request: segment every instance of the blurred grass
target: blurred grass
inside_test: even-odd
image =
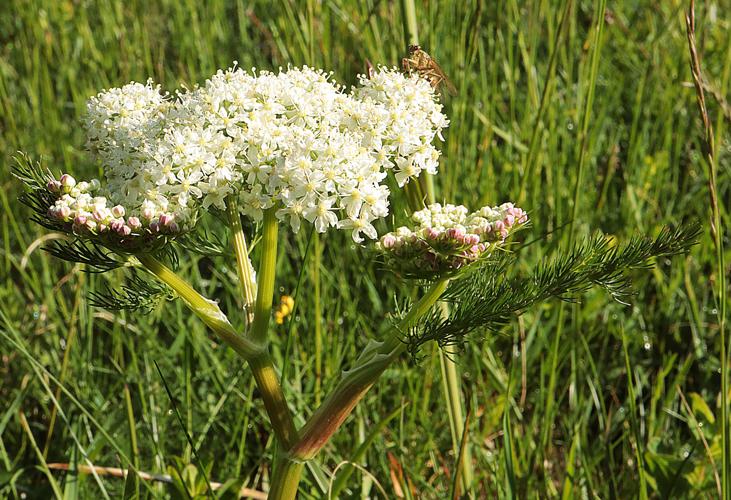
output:
[[[169,89],[198,82],[235,60],[246,69],[308,64],[332,70],[337,81],[353,83],[365,60],[391,65],[398,63],[405,47],[399,4],[388,1],[119,1],[7,0],[0,9],[0,233],[2,237],[0,272],[0,496],[48,498],[58,486],[68,497],[122,496],[124,480],[48,471],[36,452],[47,449],[46,463],[97,464],[174,475],[195,458],[184,434],[188,431],[213,481],[236,478],[264,490],[270,452],[268,427],[250,375],[232,354],[214,346],[201,325],[177,302],[168,303],[146,316],[94,310],[85,296],[103,285],[121,284],[122,274],[93,275],[44,255],[36,243],[45,232],[28,222],[28,211],[15,201],[20,186],[8,176],[14,152],[24,150],[56,171],[101,175],[86,155],[79,120],[86,98],[104,88],[150,77]],[[421,41],[459,88],[459,96],[445,100],[450,120],[436,197],[473,206],[522,198],[533,222],[526,240],[543,239],[520,251],[527,268],[568,238],[567,222],[576,239],[597,229],[621,238],[709,215],[700,144],[703,136],[691,86],[683,19],[684,1],[610,3],[594,78],[591,63],[596,15],[595,2],[573,2],[563,34],[557,36],[565,4],[556,2],[417,2]],[[714,495],[716,485],[704,438],[717,466],[720,462],[718,344],[712,285],[716,278],[712,242],[707,234],[688,258],[659,263],[654,271],[637,273],[637,293],[630,306],[613,303],[602,293],[589,293],[579,306],[551,303],[522,317],[500,334],[475,338],[458,357],[473,415],[469,434],[475,467],[475,498],[545,496],[622,498],[639,496],[641,487],[658,498]],[[419,367],[405,359],[402,369],[390,370],[306,475],[302,499],[323,497],[329,471],[355,455],[359,443],[373,441],[358,460],[374,477],[355,470],[348,481],[349,495],[376,494],[375,480],[389,493],[439,499],[449,495],[456,463],[438,377],[438,358],[426,354]],[[300,414],[310,414],[320,389],[325,392],[394,305],[394,294],[404,287],[374,267],[368,252],[351,245],[347,235],[327,234],[303,263],[308,233],[283,240],[278,293],[293,293],[301,269],[304,274],[288,357],[286,391]],[[723,2],[709,2],[697,14],[698,41],[707,82],[728,100],[731,75],[731,15]],[[230,258],[183,258],[181,271],[229,310],[235,308],[236,273]],[[731,200],[731,134],[716,101],[709,104],[715,128],[721,203]],[[154,365],[158,362],[187,429],[181,429]],[[277,327],[274,354],[281,366],[289,325]],[[174,494],[169,486],[142,482],[142,495]],[[373,440],[368,432],[404,404],[402,412],[386,424],[384,434]],[[573,206],[579,163],[584,162],[577,207]],[[56,399],[56,423],[50,442],[46,438]],[[591,85],[596,86],[589,116],[586,107]],[[730,214],[724,205],[721,216],[727,228]],[[691,404],[682,406],[678,387]],[[396,214],[405,201],[394,200]]]

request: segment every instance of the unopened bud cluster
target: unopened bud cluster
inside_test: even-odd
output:
[[[104,242],[123,247],[132,247],[142,243],[147,243],[162,236],[168,237],[177,235],[181,230],[173,214],[155,211],[149,207],[144,208],[139,216],[129,215],[121,204],[112,205],[106,197],[100,195],[100,182],[96,180],[77,182],[70,174],[64,174],[57,180],[50,180],[47,185],[48,191],[58,196],[55,202],[48,210],[48,217],[70,232],[82,237],[98,237]]]
[[[465,206],[433,204],[413,214],[411,218],[415,224],[413,228],[403,226],[383,236],[377,244],[377,249],[384,254],[392,267],[407,275],[420,276],[457,270],[477,260],[505,241],[511,232],[528,221],[526,212],[509,202],[496,207],[484,207],[470,214]]]

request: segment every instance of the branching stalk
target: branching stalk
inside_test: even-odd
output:
[[[152,274],[175,291],[184,301],[191,311],[197,315],[220,339],[231,347],[245,360],[251,360],[265,352],[265,345],[239,335],[216,303],[204,297],[169,268],[149,254],[143,254],[136,257],[140,263]]]
[[[266,346],[266,327],[268,322],[264,323],[264,341],[260,342],[238,334],[215,302],[204,297],[166,266],[150,255],[142,255],[137,258],[143,266],[160,280],[169,286],[184,300],[186,304],[204,323],[210,327],[219,338],[235,350],[250,365],[276,436],[286,448],[295,442],[297,432],[289,408],[286,403],[277,374]],[[261,273],[272,281],[263,287],[273,291],[274,273]],[[265,314],[268,320],[271,304],[270,298],[269,307]],[[270,260],[276,262],[276,257]]]
[[[267,347],[260,354],[248,360],[274,431],[277,437],[285,448],[291,446],[295,441],[297,433],[291,412],[285,398],[277,372]],[[277,243],[277,223],[273,209],[269,209],[264,216],[261,263],[258,282],[259,286],[255,308],[248,307],[247,310],[252,328],[250,339],[267,346],[267,332],[271,310],[275,278]],[[232,230],[234,234],[233,243],[239,278],[244,280],[253,275],[238,211],[234,202],[229,204],[229,217]],[[253,306],[253,280],[249,280],[246,285],[241,287],[244,302]]]
[[[344,372],[340,382],[311,417],[302,429],[297,444],[290,449],[290,455],[293,459],[303,461],[314,457],[336,432],[358,403],[389,365],[403,353],[407,346],[402,340],[401,336],[431,309],[447,288],[448,280],[444,279],[435,283],[427,292],[411,309],[391,333],[390,337],[382,342],[373,342],[367,346],[352,369]]]

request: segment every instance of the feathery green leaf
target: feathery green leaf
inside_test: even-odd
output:
[[[533,305],[552,298],[575,302],[580,294],[595,286],[603,287],[619,303],[632,292],[628,270],[651,267],[654,258],[685,253],[695,244],[701,228],[696,223],[674,229],[664,228],[656,238],[638,236],[619,246],[612,246],[606,236],[599,234],[576,244],[566,251],[558,251],[557,256],[547,260],[528,276],[512,276],[509,272],[517,258],[515,254],[500,253],[475,266],[453,282],[442,298],[452,305],[449,317],[441,317],[440,311],[434,310],[409,332],[406,339],[411,353],[415,355],[421,345],[432,340],[444,345],[459,343],[471,332],[479,328],[497,331],[513,317],[520,314]]]

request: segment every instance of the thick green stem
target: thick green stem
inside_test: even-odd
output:
[[[439,350],[440,367],[442,372],[443,389],[448,402],[448,414],[454,453],[455,457],[459,455],[460,445],[465,433],[465,419],[463,409],[463,396],[460,383],[460,377],[457,364],[450,356],[456,355],[456,350],[451,346],[446,346]],[[465,442],[462,453],[464,457],[461,463],[461,480],[464,491],[468,491],[473,479],[473,469],[469,443]]]
[[[386,369],[407,348],[401,337],[401,333],[414,325],[419,318],[426,314],[444,292],[448,284],[448,279],[443,279],[434,284],[422,298],[417,302],[394,330],[389,338],[382,342],[373,342],[367,346],[352,369],[344,372],[341,380],[333,391],[311,417],[302,429],[297,444],[290,449],[290,456],[296,460],[308,460],[316,455],[335,433],[357,404]]]
[[[288,449],[296,440],[297,433],[291,412],[287,403],[272,359],[267,348],[257,356],[248,360],[277,439]],[[264,233],[256,308],[248,308],[247,313],[253,313],[251,338],[263,345],[267,344],[267,331],[271,309],[275,278],[277,235],[277,224],[272,208],[264,214]],[[251,266],[237,208],[234,200],[229,199],[229,217],[233,235],[233,244],[239,278],[243,280],[250,279],[241,287],[244,302],[253,305],[253,280],[250,280]],[[258,332],[256,328],[263,329]]]
[[[275,214],[276,209],[272,207],[264,211],[261,243],[260,241],[261,251],[259,271],[257,276],[258,286],[254,311],[254,318],[250,336],[255,342],[266,343],[268,329],[271,313],[275,282],[277,251],[278,225]]]
[[[244,359],[248,361],[267,351],[265,345],[237,334],[225,315],[220,309],[218,304],[204,297],[185,281],[166,266],[150,255],[140,255],[136,257],[148,271],[170,287],[184,300],[186,304],[220,339],[231,347]]]
[[[249,360],[249,362],[268,415],[277,438],[286,449],[291,446],[297,441],[297,432],[291,412],[285,398],[277,373],[270,355],[267,351]]]
[[[236,260],[239,282],[239,286],[243,301],[243,305],[248,325],[252,324],[254,316],[254,303],[256,295],[255,284],[253,277],[253,271],[246,241],[237,204],[234,196],[230,196],[227,202],[228,214]]]
[[[296,498],[304,463],[292,460],[286,457],[281,457],[277,462],[272,479],[268,496],[268,500],[290,500]]]

